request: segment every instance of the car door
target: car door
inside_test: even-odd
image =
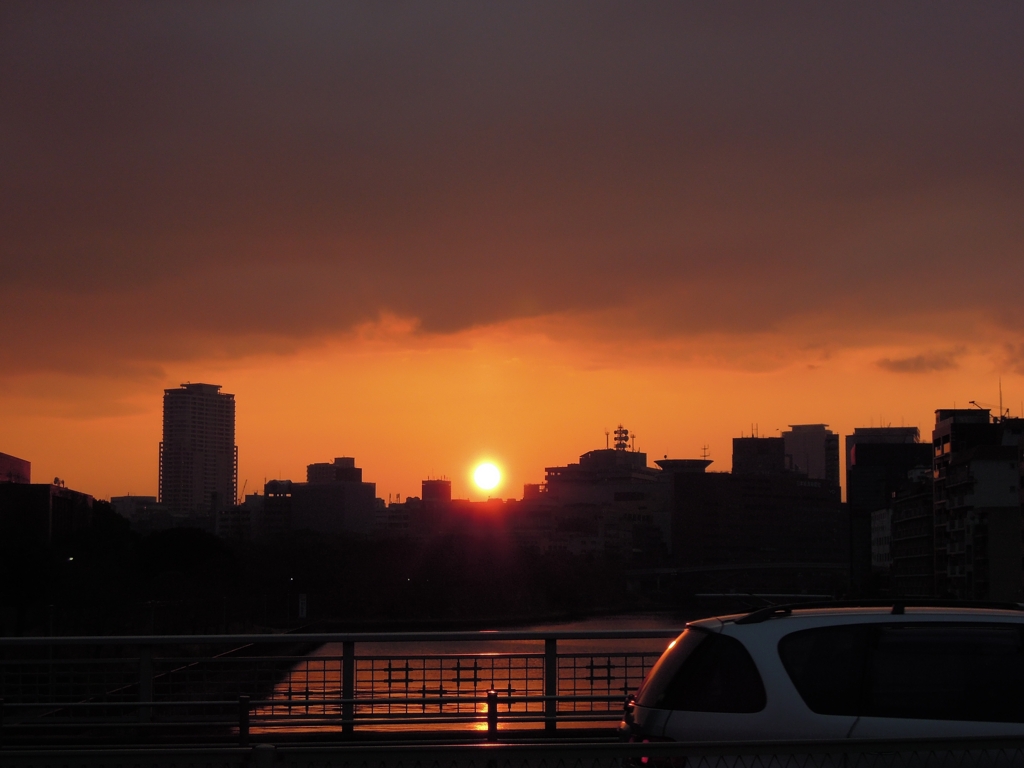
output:
[[[860,718],[851,733],[851,738],[876,739],[944,738],[1024,735],[1024,632],[1021,624],[1001,623],[910,622],[875,625],[871,637]]]
[[[778,683],[772,686],[771,698],[779,698],[773,708],[777,725],[775,738],[838,740],[849,736],[859,712],[871,628],[862,623],[856,624],[834,624],[797,630],[784,635],[778,640],[776,657],[781,666]]]

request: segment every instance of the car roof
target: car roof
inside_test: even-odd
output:
[[[929,619],[950,621],[1009,620],[1024,621],[1024,605],[1012,603],[992,604],[963,603],[927,604],[911,604],[900,602],[852,605],[839,603],[829,604],[798,604],[771,606],[748,613],[726,615],[689,622],[686,626],[719,632],[725,624],[741,625],[758,624],[782,620],[788,623],[795,619],[811,619],[816,624],[845,623],[859,619],[873,622],[895,617],[917,621]]]

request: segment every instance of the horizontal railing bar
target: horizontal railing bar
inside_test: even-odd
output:
[[[277,656],[243,656],[235,657],[195,656],[191,657],[157,656],[152,660],[167,664],[181,664],[212,663],[228,665],[236,665],[272,662],[276,664],[307,662],[313,667],[322,666],[327,663],[342,663],[344,656],[281,655]],[[35,667],[42,668],[77,666],[103,667],[115,671],[121,668],[129,669],[139,662],[139,657],[114,656],[101,658],[14,658],[0,659],[0,670],[15,668]],[[357,661],[379,662],[396,661],[423,661],[471,659],[490,660],[544,660],[544,652],[529,653],[517,652],[469,653],[455,653],[367,655],[359,654],[355,656]],[[661,651],[601,651],[557,654],[558,659],[623,659],[660,656]]]
[[[47,724],[32,722],[4,726],[3,731],[8,732],[16,730],[57,731],[63,728],[108,728],[133,729],[168,728],[177,725],[185,725],[210,729],[237,731],[238,722],[229,720],[208,721],[179,718],[179,719],[144,722],[128,719],[121,721],[106,721],[95,723],[84,720],[71,720]],[[357,718],[354,722],[356,727],[365,729],[380,726],[407,725],[431,725],[462,722],[481,723],[486,721],[485,713],[453,713],[447,714],[432,713],[424,717],[414,717],[405,713],[396,713],[390,716],[380,713]],[[340,717],[311,717],[298,721],[279,719],[250,722],[250,728],[305,728],[315,726],[340,726],[349,722]],[[608,713],[581,711],[559,718],[559,722],[598,722],[609,723],[612,728],[621,721],[618,717],[611,717]],[[530,713],[520,713],[501,717],[498,722],[524,724],[537,723],[543,725],[547,720],[542,712]]]
[[[1024,750],[1024,738],[972,738],[959,739],[885,740],[801,741],[628,743],[615,741],[514,744],[508,743],[486,744],[431,744],[427,743],[361,744],[331,746],[321,745],[284,745],[275,748],[280,755],[311,755],[317,753],[344,755],[395,753],[423,755],[458,754],[486,754],[489,760],[502,756],[566,754],[573,755],[589,752],[627,757],[658,756],[804,755],[835,752],[848,754],[890,752],[1005,750]]]
[[[544,652],[528,653],[518,652],[460,653],[409,654],[391,655],[367,655],[357,654],[355,658],[361,661],[416,660],[455,659],[465,658],[474,659],[544,659]],[[341,662],[344,656],[319,656],[297,655],[295,656],[250,656],[226,657],[169,657],[165,656],[155,657],[159,661],[173,663],[192,662],[198,660],[206,660],[229,663],[258,662],[307,661],[317,666],[325,662]],[[602,657],[620,655],[646,655],[659,653],[655,651],[642,652],[644,651],[632,652],[582,654],[583,657],[592,656]],[[38,660],[43,664],[47,660]],[[568,658],[570,654],[563,654]]]
[[[205,721],[201,720],[180,719],[176,720],[141,722],[136,720],[108,721],[94,723],[87,720],[70,720],[53,723],[28,723],[4,725],[3,732],[19,730],[44,730],[55,731],[64,728],[87,727],[91,729],[165,729],[184,726],[236,730],[238,724],[236,720]],[[467,724],[487,722],[485,714],[454,713],[447,715],[433,713],[425,717],[413,717],[400,713],[393,717],[378,713],[374,715],[359,716],[354,722],[357,728],[366,729],[374,726]],[[340,726],[347,722],[339,716],[335,718],[315,717],[305,718],[297,722],[288,720],[252,721],[249,728],[285,729],[289,727]],[[606,713],[584,711],[580,712],[561,713],[569,716],[558,718],[561,723],[617,722],[617,718],[608,717]],[[507,715],[503,713],[498,723],[538,724],[542,725],[547,721],[543,712]]]
[[[557,755],[576,756],[592,755],[628,757],[661,756],[801,755],[834,753],[951,752],[995,750],[1024,750],[1024,738],[971,737],[955,739],[804,741],[622,743],[617,741],[575,740],[532,740],[526,743],[438,743],[434,741],[336,743],[273,746],[278,758],[286,761],[290,756],[303,757],[307,762],[315,755],[344,757],[393,755],[397,756],[410,755],[422,756],[425,761],[486,755],[487,759],[514,758],[521,761],[532,755],[540,757]],[[6,748],[3,753],[5,758],[12,760],[45,756],[52,762],[109,755],[110,763],[140,762],[149,757],[166,764],[168,756],[218,758],[236,757],[243,759],[268,746],[260,744],[249,748],[233,746],[175,747],[38,747],[30,749]]]
[[[174,656],[157,656],[152,660],[167,664],[178,664],[213,663],[227,665],[239,665],[271,662],[276,664],[308,662],[314,668],[329,663],[341,664],[344,656],[327,656],[289,655],[281,656],[214,657],[210,656],[178,657]],[[24,668],[63,668],[75,665],[82,667],[104,667],[113,672],[119,669],[130,669],[140,661],[138,657],[117,656],[102,658],[58,658],[54,659],[18,658],[0,659],[0,670]],[[384,655],[356,655],[355,660],[370,662],[405,661],[424,661],[470,659],[518,660],[531,661],[545,659],[544,653],[496,652],[492,653],[452,653]],[[625,659],[660,656],[660,651],[609,651],[605,652],[557,653],[558,659]]]
[[[355,722],[356,729],[371,730],[376,726],[437,725],[468,724],[486,724],[486,717],[482,715],[474,717],[461,713],[446,717],[433,716],[425,719],[406,717],[394,717],[358,718]],[[580,716],[559,718],[559,723],[609,723],[609,729],[613,729],[618,719],[598,716],[601,713],[579,713]],[[547,721],[542,712],[534,717],[526,717],[510,718],[503,715],[499,720],[499,728],[506,723],[514,723],[518,725],[536,724],[540,727],[535,730],[543,730],[543,726]],[[321,725],[339,726],[346,722],[339,719],[323,719],[315,720],[309,719],[293,725],[297,727],[309,727]],[[289,728],[288,722],[275,722],[253,724],[249,727],[270,730]]]
[[[611,630],[576,630],[558,631],[514,630],[443,632],[382,632],[283,634],[187,635],[78,636],[22,637],[0,637],[0,647],[22,646],[103,645],[139,645],[146,646],[179,644],[202,645],[220,644],[224,645],[262,643],[278,644],[350,642],[419,642],[430,641],[463,642],[471,641],[486,642],[498,641],[586,640],[657,639],[677,637],[683,628],[673,629]]]
[[[336,698],[250,699],[250,709],[255,710],[261,708],[319,706],[349,704],[371,706],[390,706],[447,705],[478,703],[487,703],[487,696],[465,696],[429,697],[376,697]],[[98,702],[92,701],[18,702],[6,701],[4,706],[12,709],[41,708],[47,709],[92,708],[186,707],[238,706],[238,699],[225,700],[171,700]],[[498,703],[503,705],[510,703],[540,703],[550,701],[562,703],[625,701],[625,695],[544,695],[499,695]]]
[[[357,702],[357,707],[378,709],[382,710],[387,707],[393,710],[401,710],[400,715],[418,715],[444,714],[443,708],[438,712],[423,713],[407,712],[403,709],[407,707],[450,707],[449,712],[457,713],[465,710],[467,706],[477,703],[486,703],[486,699],[472,700],[465,700],[461,702],[451,701],[418,701],[414,702],[394,701],[380,701],[373,703],[362,701]],[[252,713],[249,718],[252,722],[273,718],[286,718],[292,720],[300,720],[304,717],[320,717],[329,714],[323,712],[304,713],[300,712],[282,713],[274,712]],[[622,713],[622,708],[611,708],[596,710],[558,710],[559,715],[574,712],[598,712],[608,714]],[[35,717],[29,722],[42,723],[60,723],[72,720],[72,716],[60,717],[55,715],[45,720],[39,717]],[[529,703],[541,703],[537,700],[529,701],[514,701],[510,703],[523,703],[528,709],[515,711],[509,710],[502,711],[502,716],[525,712],[532,712],[543,713],[545,710],[528,710]],[[369,713],[357,713],[357,719],[365,716],[388,714],[385,712],[373,712]],[[596,699],[590,700],[581,700],[573,703],[601,703],[602,699]],[[12,721],[7,721],[2,727],[13,725]],[[124,717],[133,717],[133,714],[126,713]],[[193,717],[200,718],[204,716],[198,714]],[[174,705],[179,708],[186,709],[181,705]],[[238,702],[234,702],[234,706],[238,707]],[[338,712],[337,717],[344,717]],[[504,700],[498,703],[509,703]],[[296,710],[304,709],[296,706]],[[476,710],[482,714],[484,710]],[[188,709],[197,709],[189,706]],[[91,719],[87,722],[96,722]]]

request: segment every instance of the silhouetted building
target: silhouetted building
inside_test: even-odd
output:
[[[253,538],[265,541],[272,541],[289,533],[291,529],[292,495],[292,490],[295,483],[289,480],[271,480],[264,485],[263,504],[251,512],[251,525]]]
[[[11,540],[32,541],[47,544],[63,539],[76,532],[87,529],[91,525],[93,497],[56,484],[36,484],[5,482],[0,484],[0,535]]]
[[[155,496],[123,496],[111,497],[110,504],[115,512],[128,520],[133,530],[143,533],[165,530],[176,527],[186,527],[191,520],[188,516],[180,515],[175,519],[165,505],[158,502]]]
[[[4,453],[0,453],[0,482],[8,482],[26,484],[31,482],[31,466],[30,462]]]
[[[249,541],[251,537],[251,523],[252,517],[250,508],[243,504],[217,510],[215,518],[215,526],[214,533],[219,537],[230,541],[243,542]]]
[[[212,520],[218,510],[234,506],[237,494],[237,447],[235,443],[235,403],[233,394],[220,393],[220,385],[187,383],[178,388],[165,390],[163,408],[163,440],[160,445],[159,499],[174,514],[186,514]]]
[[[447,479],[427,479],[422,481],[422,501],[425,505],[442,504],[452,501],[451,481]]]
[[[111,506],[115,512],[126,519],[130,522],[135,520],[142,512],[153,506],[158,504],[156,496],[133,495],[129,495],[123,496],[112,496],[110,499]]]
[[[376,496],[374,483],[339,481],[331,484],[293,484],[291,526],[296,530],[303,529],[327,533],[350,533],[366,535],[372,533],[374,522],[373,516]]]
[[[841,593],[846,583],[845,542],[846,526],[841,508],[838,488],[823,479],[812,479],[794,472],[726,473],[707,472],[708,460],[658,461],[673,492],[672,525],[672,557],[677,566],[676,573],[690,591],[735,592]],[[773,455],[769,451],[742,441],[738,445],[754,457]]]
[[[941,409],[936,411],[936,424],[933,432],[935,587],[937,595],[965,599],[1005,601],[1021,599],[1024,577],[1022,569],[1021,462],[1024,439],[1024,419],[991,418],[987,409]]]
[[[891,505],[874,511],[870,515],[871,546],[870,550],[872,571],[878,574],[884,574],[886,584],[888,584],[888,577],[892,561],[891,552],[892,520],[892,512]]]
[[[790,425],[790,430],[782,432],[789,468],[799,473],[805,474],[810,479],[823,480],[828,484],[838,488],[840,484],[839,449],[839,435],[827,429],[827,424],[811,424],[807,425]]]
[[[339,482],[362,482],[362,469],[355,466],[355,459],[351,457],[334,458],[333,463],[315,463],[307,466],[307,482],[317,484]]]
[[[889,539],[892,533],[876,529],[891,518],[891,508],[895,493],[905,487],[912,470],[931,467],[931,446],[919,442],[919,430],[915,427],[883,427],[879,428],[856,428],[853,434],[846,437],[847,503],[850,525],[850,579],[851,593],[860,597],[886,588],[888,570],[882,568],[872,553],[874,539]],[[873,514],[880,513],[873,522]]]
[[[582,510],[610,530],[598,538],[604,542],[619,539],[618,549],[637,552],[666,551],[671,541],[670,487],[662,481],[662,471],[648,466],[646,453],[629,450],[628,431],[620,425],[616,432],[615,448],[590,451],[580,456],[579,463],[547,468],[544,486],[529,493],[532,502],[562,508],[554,517],[578,520]],[[557,530],[557,521],[550,530]]]
[[[523,501],[536,500],[542,500],[547,489],[543,483],[528,483],[524,484]]]
[[[305,483],[294,482],[289,480],[272,480],[265,484],[263,505],[252,524],[254,535],[259,538],[273,537],[289,530],[306,530],[334,534],[348,533],[362,535],[372,535],[376,528],[375,515],[376,501],[375,484],[362,482],[362,470],[354,465],[354,458],[335,459],[334,464],[311,464],[307,470],[307,476],[318,480]]]
[[[246,507],[249,511],[251,515],[256,514],[263,509],[265,497],[258,492],[255,492],[251,494],[246,494],[241,506]]]
[[[737,475],[765,475],[784,474],[787,470],[785,440],[780,437],[742,437],[733,439],[732,472]]]
[[[908,597],[934,597],[935,572],[933,491],[932,472],[930,468],[910,471],[907,483],[896,491],[892,502],[891,543],[891,582],[893,595]]]
[[[420,523],[424,502],[416,497],[407,497],[404,502],[396,501],[389,504],[378,497],[375,502],[375,535],[384,538],[395,538],[402,539],[412,537],[422,538],[425,532],[413,523]]]

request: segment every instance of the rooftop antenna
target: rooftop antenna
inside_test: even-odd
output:
[[[703,460],[707,460],[710,454],[709,445],[705,443],[702,447],[701,457]]]
[[[1001,383],[1001,375],[998,380],[999,384],[999,411],[1001,420],[1005,415],[1003,409],[1003,397]]]
[[[635,440],[636,436],[635,433],[631,433],[630,436],[631,441],[632,445],[632,449],[635,453],[636,448],[635,447]]]
[[[629,431],[620,423],[614,431],[615,441],[615,450],[620,451],[626,450],[629,444]]]
[[[606,428],[604,432],[606,439],[606,450],[610,448],[609,440],[610,434],[609,430]]]

